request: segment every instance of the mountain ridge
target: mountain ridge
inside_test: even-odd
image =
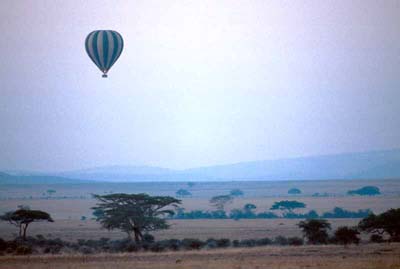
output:
[[[173,181],[216,181],[239,180],[315,180],[338,179],[373,179],[377,178],[388,179],[400,179],[400,149],[391,149],[389,150],[379,150],[363,152],[355,152],[347,153],[276,159],[270,160],[250,161],[219,165],[200,167],[180,170],[176,170],[154,166],[139,166],[117,165],[103,166],[78,170],[59,172],[61,173],[43,173],[43,175],[30,175],[38,178],[46,176],[58,179],[65,179],[108,182]]]

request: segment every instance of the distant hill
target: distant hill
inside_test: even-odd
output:
[[[89,180],[118,182],[122,181],[126,182],[133,181],[178,181],[241,180],[309,180],[332,179],[353,179],[400,178],[400,149],[365,152],[295,158],[247,162],[233,164],[203,167],[183,170],[173,170],[164,168],[145,166],[117,166],[101,167],[77,171],[64,172],[56,175],[71,178],[75,178]]]
[[[9,184],[25,184],[29,185],[36,184],[54,184],[75,183],[79,183],[88,182],[83,180],[77,179],[71,179],[67,178],[48,175],[39,175],[41,176],[33,175],[22,175],[24,176],[16,175],[12,175],[2,172],[0,172],[0,185]]]

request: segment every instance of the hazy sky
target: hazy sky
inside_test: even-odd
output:
[[[0,10],[0,169],[26,169],[54,171],[115,164],[128,165],[155,165],[173,168],[179,168],[244,161],[400,147],[400,1],[263,1],[183,1],[98,1],[30,1],[2,0]],[[108,79],[101,78],[101,73],[85,53],[84,41],[87,34],[95,29],[112,29],[120,32],[126,43],[121,57],[111,70]]]

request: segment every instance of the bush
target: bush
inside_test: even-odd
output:
[[[240,245],[240,241],[235,239],[235,240],[232,241],[232,246],[235,247],[239,247]]]
[[[150,234],[147,233],[143,235],[143,241],[149,243],[153,243],[155,240],[154,236]]]
[[[0,239],[0,251],[5,251],[7,247],[7,242],[1,238]]]
[[[164,241],[158,241],[160,242],[156,242],[152,244],[151,244],[149,249],[154,252],[161,252],[166,250],[167,248],[167,243],[166,245]]]
[[[177,239],[168,239],[170,240],[166,240],[166,244],[168,248],[169,249],[175,251],[179,250],[181,246],[181,241]]]
[[[272,240],[268,238],[261,238],[263,239],[259,239],[256,241],[256,245],[259,246],[263,246],[272,244]]]
[[[257,245],[257,241],[253,239],[243,239],[245,240],[241,240],[239,244],[239,246],[244,247],[255,247]]]
[[[186,249],[187,250],[197,250],[202,248],[205,244],[206,243],[198,239],[186,238],[182,240],[182,247]]]
[[[345,245],[355,243],[353,244],[358,244],[360,240],[359,236],[358,238],[359,233],[356,228],[351,228],[343,226],[344,227],[339,227],[335,232],[333,240],[336,244],[337,243]]]
[[[370,242],[375,243],[383,243],[385,241],[381,235],[376,234],[372,234],[370,237]]]
[[[304,240],[302,238],[298,237],[289,237],[288,240],[288,244],[294,246],[299,246],[304,244]]]
[[[277,236],[276,238],[275,236],[274,243],[274,244],[281,245],[288,245],[288,239],[286,237],[282,236]]]
[[[81,253],[86,255],[93,254],[94,252],[94,251],[91,247],[85,246],[83,246],[79,248],[79,252],[81,252]]]
[[[31,247],[29,247],[31,246],[21,245],[16,248],[15,253],[17,255],[28,255],[33,253],[31,252],[33,252]]]
[[[217,242],[218,241],[213,238],[210,238],[206,240],[206,247],[210,249],[216,248],[218,247]]]

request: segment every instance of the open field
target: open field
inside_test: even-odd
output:
[[[31,256],[26,257],[10,256],[0,257],[0,269],[8,268],[31,269],[41,268],[46,269],[86,269],[103,268],[126,269],[130,268],[141,269],[229,269],[258,269],[269,268],[290,269],[311,268],[326,269],[330,268],[339,269],[391,269],[400,268],[400,244],[369,244],[368,245],[352,246],[347,247],[330,245],[326,246],[273,247],[260,247],[248,249],[229,249],[177,252],[153,253],[118,254],[102,254],[85,256],[81,255]]]
[[[171,229],[159,231],[151,233],[158,239],[169,239],[174,238],[178,239],[189,238],[198,238],[204,240],[211,238],[248,239],[252,239],[268,237],[273,238],[280,235],[285,236],[301,236],[300,229],[295,225],[301,220],[297,219],[242,219],[238,221],[232,220],[218,220],[209,219],[205,220],[176,220],[170,221]],[[94,221],[61,220],[54,223],[32,223],[28,230],[29,235],[34,235],[41,234],[49,238],[59,238],[70,241],[75,241],[78,239],[99,239],[103,237],[114,239],[126,238],[126,234],[117,230],[109,231],[102,229],[100,225]],[[12,239],[17,231],[16,227],[5,223],[0,223],[0,237],[7,239]],[[340,226],[349,226],[356,225],[360,219],[329,219],[334,230]]]
[[[229,193],[230,189],[239,188],[245,192],[244,198],[235,198],[233,203],[226,206],[227,213],[234,208],[241,208],[247,203],[254,203],[257,207],[256,212],[267,211],[275,201],[284,200],[297,200],[305,203],[307,207],[296,212],[315,210],[319,213],[329,211],[336,207],[341,207],[345,209],[355,211],[369,208],[376,213],[380,213],[390,208],[400,208],[400,180],[356,180],[352,181],[326,180],[325,181],[277,182],[256,181],[252,182],[197,182],[191,187],[182,182],[146,183],[110,183],[38,185],[0,185],[0,214],[7,211],[16,209],[18,205],[27,205],[34,209],[40,209],[50,213],[56,223],[32,223],[27,232],[31,235],[39,234],[73,241],[77,239],[122,238],[126,235],[118,231],[106,231],[90,218],[94,217],[90,208],[97,202],[91,198],[90,193],[98,193],[121,192],[134,193],[143,192],[160,195],[174,195],[176,190],[180,188],[185,188],[193,192],[193,197],[183,199],[182,206],[187,210],[212,210],[208,200],[212,195]],[[212,237],[219,238],[242,239],[266,237],[274,237],[279,235],[292,236],[300,236],[300,232],[296,224],[299,220],[281,219],[225,220],[174,220],[170,221],[171,229],[154,233],[157,239],[194,237],[204,239]],[[367,185],[375,185],[381,189],[382,195],[376,196],[351,196],[345,195],[347,190],[361,187]],[[0,221],[0,237],[11,239],[17,231],[15,227]],[[344,225],[356,225],[360,219],[329,219],[334,228]],[[287,190],[292,187],[299,187],[304,194],[288,196]],[[46,198],[41,195],[48,189],[56,190],[54,197]],[[329,193],[329,197],[315,197],[311,196],[314,192]],[[80,220],[82,216],[87,217],[85,221]]]

